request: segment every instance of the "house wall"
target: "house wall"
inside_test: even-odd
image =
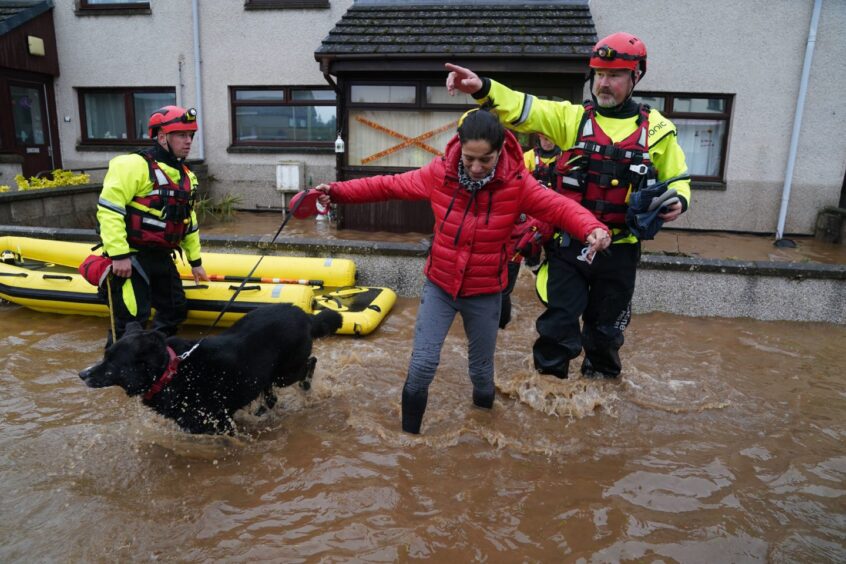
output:
[[[618,31],[627,31],[641,37],[648,49],[648,73],[638,88],[653,91],[697,92],[735,95],[726,166],[725,191],[693,190],[691,210],[673,224],[678,227],[761,232],[776,232],[795,113],[813,6],[813,0],[712,0],[708,2],[667,0],[592,0],[590,5],[599,37]],[[846,91],[846,42],[841,31],[846,29],[846,1],[823,0],[806,99],[789,204],[785,233],[812,233],[817,212],[824,206],[838,204],[846,166],[846,114],[839,100]]]
[[[313,54],[334,24],[351,4],[352,0],[332,0],[330,9],[294,10],[245,10],[243,1],[221,0],[204,0],[199,3],[203,98],[201,122],[205,158],[211,183],[212,197],[220,197],[226,193],[240,195],[245,207],[283,206],[283,196],[276,189],[276,165],[281,161],[305,161],[304,181],[310,178],[315,182],[335,179],[335,153],[316,154],[286,153],[235,153],[227,151],[231,140],[229,85],[327,85]],[[81,128],[76,88],[114,86],[175,86],[178,103],[187,107],[198,105],[196,100],[191,1],[151,1],[151,15],[77,16],[74,10],[74,0],[57,0],[54,12],[57,39],[60,46],[61,76],[56,80],[58,116],[70,116],[70,123],[60,119],[60,135],[65,168],[103,166],[121,151],[80,149]],[[189,158],[199,158],[197,142]]]
[[[697,229],[774,232],[776,228],[813,0],[710,0],[591,0],[590,7],[600,36],[623,29],[641,36],[649,50],[649,71],[639,88],[653,91],[734,94],[724,190],[694,190],[690,210],[673,226]],[[283,196],[275,190],[276,166],[280,161],[304,161],[304,179],[318,182],[335,178],[335,155],[330,153],[231,153],[229,85],[325,85],[313,54],[335,23],[352,4],[352,0],[332,0],[330,10],[244,10],[242,1],[204,0],[199,3],[203,83],[202,132],[213,197],[229,193],[242,195],[245,207],[283,205]],[[195,105],[191,2],[152,0],[152,15],[77,17],[73,0],[55,0],[54,15],[61,73],[56,85],[62,155],[66,169],[104,165],[119,151],[79,151],[80,127],[76,88],[102,86],[174,86],[181,105]],[[839,101],[846,89],[846,44],[840,32],[846,28],[846,1],[823,0],[785,232],[812,233],[817,210],[827,205],[837,205],[846,167],[846,115]]]

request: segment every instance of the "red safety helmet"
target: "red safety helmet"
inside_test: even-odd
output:
[[[597,42],[592,52],[590,60],[590,67],[594,69],[627,69],[633,71],[640,69],[641,73],[640,79],[645,75],[647,66],[647,52],[644,43],[635,36],[624,32],[619,32],[610,35]]]
[[[177,106],[169,105],[158,109],[151,114],[148,123],[148,134],[151,139],[155,137],[155,133],[159,128],[166,133],[177,131],[197,131],[197,111],[193,108],[187,109]]]

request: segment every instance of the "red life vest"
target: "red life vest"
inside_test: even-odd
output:
[[[585,101],[583,114],[576,143],[559,158],[556,165],[556,190],[580,203],[594,214],[597,219],[612,227],[624,227],[628,193],[646,185],[647,181],[658,177],[648,152],[649,106],[640,104],[636,131],[618,143],[614,143],[597,123],[595,109],[591,101]]]
[[[539,153],[540,149],[536,148],[534,150],[534,169],[531,171],[533,176],[545,186],[552,189],[555,185],[555,176],[554,174],[556,161],[554,160],[546,164],[542,159]],[[560,157],[560,149],[556,148],[557,151]]]
[[[193,205],[192,187],[188,169],[183,163],[180,184],[176,184],[159,166],[157,162],[148,151],[138,152],[148,163],[153,190],[148,195],[135,197],[126,208],[127,239],[131,246],[149,247],[178,248],[190,225]]]

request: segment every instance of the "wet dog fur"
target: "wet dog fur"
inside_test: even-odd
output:
[[[129,324],[124,335],[106,350],[102,361],[80,372],[79,377],[91,388],[119,386],[130,396],[145,395],[166,370],[171,359],[166,347],[171,347],[177,356],[191,351],[185,359],[180,361],[173,379],[157,393],[142,402],[164,416],[173,420],[183,429],[191,433],[230,433],[234,432],[233,413],[263,395],[269,408],[276,403],[273,386],[282,387],[309,382],[317,360],[311,356],[313,339],[333,334],[341,327],[342,318],[337,312],[325,310],[313,317],[290,303],[258,307],[220,334],[195,341],[165,336],[159,332],[143,330],[139,323]]]

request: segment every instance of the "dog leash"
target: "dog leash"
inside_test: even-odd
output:
[[[110,272],[106,278],[108,301],[109,315],[112,334],[112,340],[113,342],[117,340],[116,330],[115,325],[115,319],[113,309],[113,300],[112,296],[111,283],[112,275]]]
[[[234,293],[217,317],[211,327],[214,328],[235,300],[247,283],[251,278],[265,256],[261,255],[256,263],[247,275],[243,279]],[[274,236],[268,245],[273,245],[289,220],[305,199],[301,197],[295,204],[286,214],[285,218]]]

